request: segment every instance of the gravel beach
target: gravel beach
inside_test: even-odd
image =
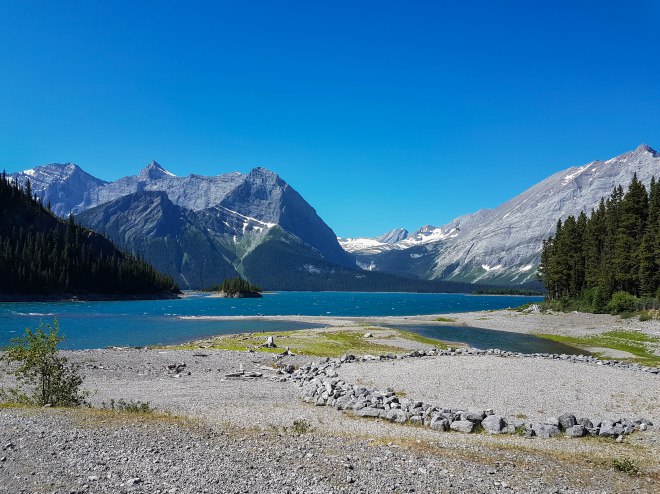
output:
[[[503,492],[658,492],[660,488],[660,377],[653,374],[561,360],[487,356],[432,357],[352,363],[339,367],[340,378],[359,385],[394,389],[398,394],[448,407],[491,408],[503,416],[540,419],[566,412],[602,419],[647,417],[657,425],[625,437],[624,442],[598,438],[526,438],[515,435],[462,434],[362,418],[328,407],[303,403],[296,383],[280,381],[275,368],[290,364],[297,367],[318,359],[298,355],[279,358],[270,353],[205,349],[193,350],[157,349],[108,349],[64,352],[71,361],[81,363],[91,403],[96,407],[111,400],[137,400],[150,403],[158,412],[143,416],[100,410],[0,409],[0,492],[14,493],[129,492],[230,492],[338,492],[441,492],[462,493]],[[489,321],[510,321],[518,328],[535,326],[538,314],[496,315]],[[365,319],[323,318],[326,323],[348,327],[364,324]],[[615,467],[627,459],[641,472],[633,476]],[[388,323],[405,318],[369,318],[367,324]],[[581,318],[581,331],[589,331],[594,321]],[[260,377],[225,377],[240,370]],[[454,315],[462,323],[483,316]],[[567,318],[554,319],[562,332]]]

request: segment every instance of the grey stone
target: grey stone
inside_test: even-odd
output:
[[[410,424],[415,425],[423,425],[423,419],[421,416],[417,415],[414,415],[410,417],[409,422]]]
[[[561,435],[561,431],[558,426],[550,424],[540,424],[536,426],[535,425],[534,430],[536,436],[543,438],[548,438]]]
[[[406,413],[402,410],[398,409],[392,409],[387,412],[386,416],[387,420],[389,420],[393,422],[404,423],[406,422],[407,418],[408,418]]]
[[[576,423],[585,427],[585,429],[593,429],[594,427],[592,421],[587,418],[580,418]]]
[[[577,424],[577,421],[575,416],[571,414],[562,414],[558,419],[559,424],[560,428],[564,431]]]
[[[459,420],[451,423],[450,428],[451,430],[464,433],[473,433],[476,427],[474,422],[466,420]]]
[[[484,416],[483,411],[482,413],[470,412],[465,412],[461,414],[461,420],[464,421],[469,421],[478,424],[483,420]]]
[[[555,417],[549,417],[545,420],[544,424],[559,427],[560,423],[559,424],[559,419]]]
[[[369,407],[365,407],[357,411],[356,414],[357,415],[361,417],[369,417],[376,418],[380,416],[380,410],[376,408]]]
[[[449,430],[450,424],[448,420],[443,418],[440,416],[436,416],[431,419],[430,426],[432,429],[445,432]]]
[[[480,422],[485,431],[492,434],[500,434],[503,430],[505,426],[505,422],[502,416],[496,415],[489,415]]]
[[[584,427],[584,426],[578,424],[567,428],[565,431],[565,435],[569,437],[581,437],[585,435],[586,431]]]
[[[614,425],[612,421],[603,421],[600,426],[599,429],[599,436],[604,437],[613,437],[616,435]]]

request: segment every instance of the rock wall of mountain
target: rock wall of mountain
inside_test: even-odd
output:
[[[660,179],[660,155],[647,145],[642,144],[634,150],[605,161],[594,161],[581,166],[572,167],[556,173],[496,208],[462,216],[441,227],[425,227],[402,241],[380,245],[367,245],[359,250],[353,246],[360,245],[354,241],[351,250],[358,259],[359,265],[370,269],[413,275],[429,279],[445,279],[471,282],[508,283],[524,283],[534,280],[543,240],[553,234],[558,220],[584,211],[588,213],[597,206],[601,199],[610,195],[614,187],[628,184],[634,174],[647,185],[653,175]]]

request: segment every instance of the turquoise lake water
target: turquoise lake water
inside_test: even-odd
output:
[[[7,344],[12,337],[21,335],[26,327],[35,328],[42,322],[51,324],[54,318],[59,320],[61,331],[67,338],[61,347],[71,349],[100,348],[111,346],[139,346],[177,343],[218,334],[298,329],[312,326],[306,323],[255,320],[227,321],[181,320],[178,316],[248,316],[291,315],[342,316],[386,316],[434,314],[508,308],[532,301],[540,301],[541,297],[499,296],[477,296],[458,294],[371,293],[336,292],[275,292],[258,299],[227,299],[196,295],[174,300],[79,302],[0,303],[0,345]],[[546,349],[551,342],[531,337],[539,343],[534,351],[555,351]],[[486,346],[469,342],[475,346],[484,348],[498,346],[493,344]]]

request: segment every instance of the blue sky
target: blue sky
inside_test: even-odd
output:
[[[660,8],[657,1],[453,2],[313,2],[166,2],[24,1],[4,0],[0,7],[0,166],[11,172],[47,163],[73,161],[92,174],[109,181],[136,172],[153,158],[175,174],[214,174],[263,166],[278,172],[315,207],[322,218],[341,236],[375,235],[399,226],[413,229],[425,224],[444,224],[459,215],[501,203],[557,170],[597,159],[606,159],[644,143],[660,148]]]

